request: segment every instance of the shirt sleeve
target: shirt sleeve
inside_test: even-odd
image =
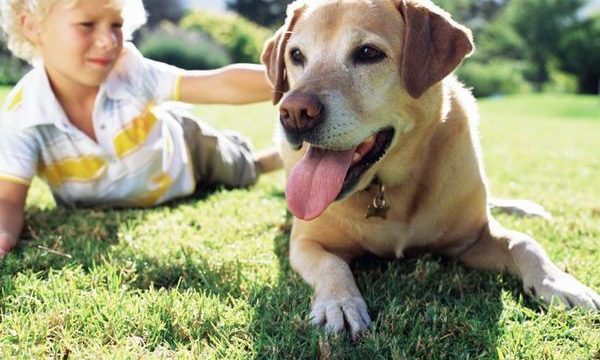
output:
[[[177,67],[160,62],[145,58],[132,43],[127,43],[125,49],[128,54],[128,63],[130,74],[142,93],[146,95],[149,100],[158,103],[164,101],[173,100],[178,101],[181,78],[183,74],[184,70]]]
[[[29,185],[36,173],[39,156],[38,143],[31,129],[24,130],[20,130],[4,127],[0,127],[0,165],[0,180],[27,185]]]

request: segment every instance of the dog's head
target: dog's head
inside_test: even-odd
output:
[[[308,220],[316,217],[334,200],[343,198],[370,183],[377,172],[377,165],[391,146],[401,141],[401,137],[420,125],[418,119],[439,118],[442,97],[441,80],[448,76],[473,49],[470,31],[454,22],[449,15],[428,1],[410,0],[298,0],[289,7],[286,22],[266,44],[261,59],[267,67],[268,76],[275,89],[273,103],[280,103],[280,120],[285,138],[292,149],[301,149],[305,143],[306,156],[294,167],[290,175],[286,192],[290,209],[297,217]]]

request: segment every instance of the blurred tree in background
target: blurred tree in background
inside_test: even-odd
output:
[[[185,30],[190,31],[204,33],[211,39],[226,48],[230,55],[233,62],[259,62],[260,56],[265,40],[271,35],[271,31],[234,13],[220,14],[216,14],[199,11],[195,11],[188,14],[180,23],[180,27]]]
[[[167,21],[176,22],[180,20],[184,14],[185,11],[184,0],[143,0],[146,9],[148,14],[148,26],[153,27],[166,20]]]
[[[493,89],[492,83],[506,83],[505,89],[527,89],[527,86],[518,86],[517,82],[525,82],[536,90],[573,91],[577,90],[587,93],[598,93],[598,83],[600,76],[600,46],[598,38],[600,27],[600,17],[581,13],[581,9],[589,1],[585,0],[519,0],[497,1],[497,7],[483,4],[489,1],[447,0],[436,0],[438,4],[449,3],[447,7],[466,17],[458,20],[470,26],[474,31],[477,50],[472,58],[468,59],[458,71],[459,76],[472,86],[476,95],[483,96],[494,94],[480,89]],[[475,6],[475,11],[465,11],[464,5],[478,3],[486,9],[494,8],[494,11],[480,10]],[[509,68],[520,75],[518,77],[505,70]]]
[[[576,74],[578,81],[580,91],[586,93],[600,93],[600,13],[574,25],[561,37],[559,47],[559,55],[563,69],[570,73]]]
[[[180,68],[191,70],[199,70],[212,69],[224,66],[232,62],[229,52],[221,45],[217,43],[202,32],[193,32],[171,26],[162,26],[144,35],[138,44],[139,50],[143,53],[145,57],[174,65]],[[189,45],[194,43],[194,47]]]
[[[507,17],[507,23],[521,38],[521,49],[524,57],[531,65],[531,70],[526,76],[538,89],[550,79],[549,64],[554,61],[561,61],[560,52],[561,39],[571,31],[578,23],[577,12],[584,4],[586,0],[511,0],[503,16]]]
[[[227,8],[258,24],[268,27],[277,27],[283,23],[287,6],[293,0],[227,0]]]
[[[436,4],[448,12],[459,22],[467,26],[476,33],[489,24],[489,23],[506,4],[507,0],[433,0]]]

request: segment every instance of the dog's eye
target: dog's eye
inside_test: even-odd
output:
[[[360,47],[354,52],[353,57],[353,62],[358,63],[368,64],[378,62],[386,57],[385,53],[369,45],[365,45]]]
[[[292,61],[295,65],[303,65],[305,61],[305,58],[302,52],[297,48],[295,48],[290,51],[290,57]]]

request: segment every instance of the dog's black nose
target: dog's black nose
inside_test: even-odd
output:
[[[280,106],[280,122],[285,129],[292,132],[299,133],[307,131],[313,128],[321,119],[323,111],[323,106],[316,95],[308,94],[291,94],[283,100]]]

